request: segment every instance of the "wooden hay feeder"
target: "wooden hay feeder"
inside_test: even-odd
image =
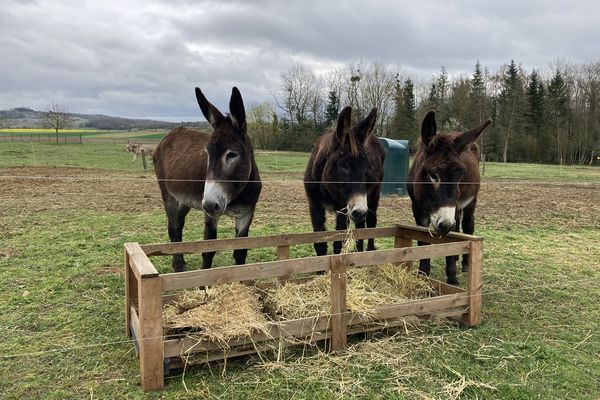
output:
[[[140,363],[141,386],[145,390],[156,390],[164,387],[164,374],[171,368],[183,367],[186,356],[197,355],[204,362],[251,354],[273,346],[273,341],[284,338],[309,339],[315,341],[329,339],[329,349],[339,352],[346,347],[347,335],[403,324],[406,317],[432,318],[459,317],[467,326],[477,326],[481,320],[482,290],[482,248],[483,238],[459,233],[451,233],[444,237],[432,237],[426,228],[407,225],[397,225],[392,227],[372,228],[354,230],[355,239],[394,237],[394,249],[293,259],[289,259],[290,246],[320,242],[344,241],[345,231],[318,232],[147,245],[125,243],[125,281],[126,335],[134,340]],[[300,273],[312,273],[320,271],[331,271],[331,285],[330,292],[331,314],[271,323],[268,333],[257,333],[250,338],[233,340],[228,343],[229,350],[225,352],[215,343],[187,337],[164,338],[162,316],[163,305],[173,299],[172,291],[236,282],[244,282],[277,277],[283,281],[294,281],[290,276]],[[346,307],[346,271],[348,267],[359,267],[389,263],[404,263],[409,267],[411,262],[424,258],[444,257],[459,254],[470,254],[467,290],[428,278],[440,295],[432,297],[378,307],[369,317],[348,311]],[[276,247],[278,260],[274,261],[176,273],[159,274],[148,257],[265,247]],[[412,246],[414,240],[428,242],[429,246]]]

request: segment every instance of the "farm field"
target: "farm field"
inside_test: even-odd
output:
[[[470,330],[449,321],[427,322],[401,330],[392,336],[378,335],[362,340],[354,338],[348,352],[329,356],[314,350],[287,350],[281,359],[255,356],[178,371],[168,377],[163,392],[143,393],[139,385],[139,366],[131,343],[126,340],[124,330],[123,242],[167,242],[166,221],[153,171],[143,171],[140,160],[131,165],[132,155],[124,152],[124,146],[110,144],[61,145],[34,143],[0,143],[0,292],[0,390],[3,399],[221,398],[234,399],[263,398],[374,398],[597,399],[600,395],[600,168],[487,163],[476,215],[476,234],[484,237],[484,302],[482,326]],[[311,230],[301,178],[309,155],[301,153],[257,152],[257,159],[264,184],[250,236]],[[413,222],[408,197],[383,197],[379,208],[379,226]],[[194,211],[187,218],[184,241],[202,238],[202,212]],[[249,251],[248,262],[274,259],[274,251]],[[225,216],[219,226],[219,237],[233,236],[233,221]],[[231,264],[231,253],[218,253],[215,261],[216,267]],[[441,259],[431,268],[435,279],[445,279]],[[293,248],[292,257],[312,255],[310,246]],[[170,270],[169,259],[161,258],[157,266],[162,273]],[[200,257],[188,257],[188,266],[197,269],[201,262]],[[378,248],[392,248],[392,241],[377,241]]]

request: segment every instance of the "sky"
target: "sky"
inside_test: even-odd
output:
[[[444,65],[450,74],[471,73],[477,59],[492,71],[513,59],[527,69],[547,69],[558,59],[579,63],[600,61],[600,2],[596,0],[576,1],[557,0],[373,1],[346,0],[286,1],[104,0],[100,1],[2,0],[0,11],[0,109],[27,107],[42,110],[52,103],[60,103],[72,112],[178,121],[204,120],[195,101],[194,87],[199,86],[211,102],[225,113],[233,85],[240,89],[246,106],[273,100],[280,87],[280,77],[294,63],[302,63],[320,73],[362,60],[380,62],[398,69],[402,75],[416,79],[428,79]]]

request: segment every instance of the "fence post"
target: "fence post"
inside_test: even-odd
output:
[[[146,154],[144,150],[142,149],[141,148],[142,157],[143,167],[146,172],[147,169]]]
[[[343,351],[347,345],[347,322],[345,316],[343,315],[346,311],[346,266],[344,256],[330,256],[331,282],[330,296],[331,300],[331,338],[330,351]]]
[[[81,133],[79,136],[80,140],[80,144],[83,144],[82,137]]]
[[[468,305],[469,307],[467,313],[463,315],[463,319],[464,323],[471,327],[479,325],[481,322],[482,298],[482,283],[483,245],[482,240],[470,241],[470,250],[468,256],[468,281],[467,285],[468,301]]]

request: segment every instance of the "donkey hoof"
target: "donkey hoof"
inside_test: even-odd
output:
[[[462,265],[462,272],[468,272],[469,270],[469,266],[467,265]]]
[[[459,284],[459,282],[456,277],[452,277],[447,279],[447,283],[450,285],[458,286]]]

